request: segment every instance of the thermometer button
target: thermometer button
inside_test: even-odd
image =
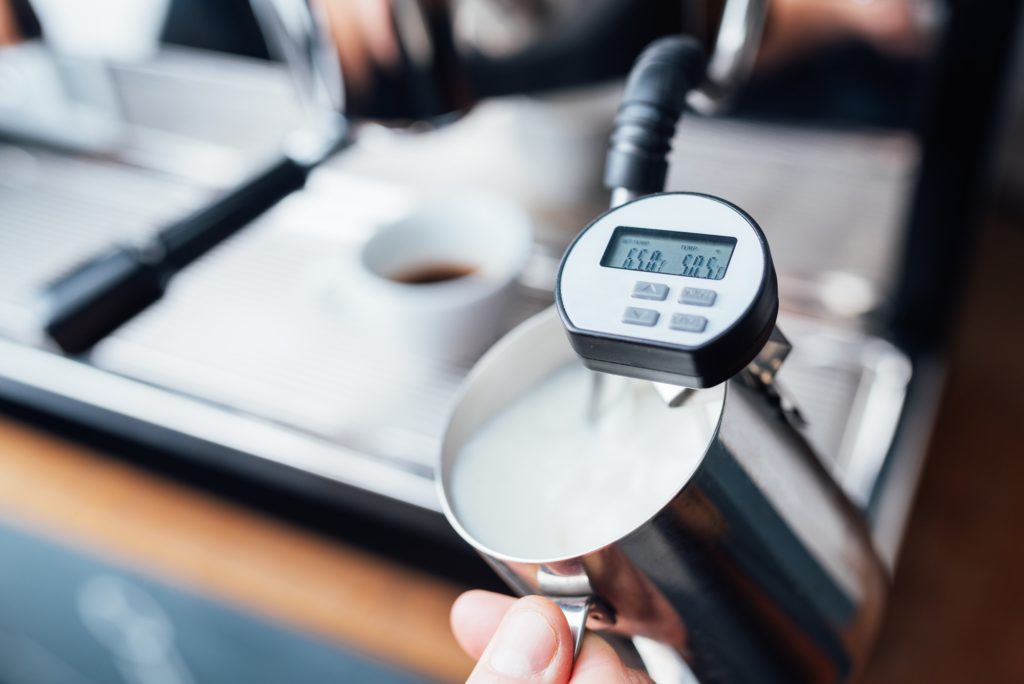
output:
[[[717,296],[715,291],[706,289],[691,287],[684,287],[679,299],[679,303],[707,307],[712,306],[715,302]]]
[[[657,301],[663,301],[667,299],[669,292],[669,288],[667,285],[643,281],[639,281],[635,283],[632,294],[633,298]]]
[[[625,311],[622,318],[623,323],[640,326],[651,327],[657,324],[659,317],[659,312],[649,309],[632,307],[628,307]]]
[[[673,330],[684,332],[690,332],[699,333],[704,331],[707,325],[707,319],[701,316],[677,313],[673,315],[668,326]]]

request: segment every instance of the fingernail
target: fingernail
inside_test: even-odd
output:
[[[557,636],[549,622],[537,611],[527,608],[518,608],[510,612],[502,622],[491,648],[488,660],[489,666],[495,673],[510,677],[525,677],[543,672],[551,662],[555,655],[558,643]]]

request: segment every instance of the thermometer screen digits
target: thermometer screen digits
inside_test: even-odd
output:
[[[711,235],[622,226],[615,229],[600,264],[605,267],[699,278],[719,281],[724,277],[737,242],[735,238]]]

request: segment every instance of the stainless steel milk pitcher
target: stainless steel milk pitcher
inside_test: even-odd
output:
[[[739,378],[707,391],[724,393],[720,418],[697,468],[656,515],[626,535],[578,557],[538,559],[506,557],[467,534],[451,501],[450,480],[462,444],[484,423],[565,364],[579,364],[554,310],[548,310],[513,331],[484,357],[467,380],[444,441],[439,484],[445,510],[454,527],[519,594],[542,594],[558,601],[573,624],[592,606],[586,627],[615,634],[646,637],[668,647],[684,658],[700,682],[843,681],[862,667],[881,617],[888,578],[876,555],[863,518],[829,476],[816,455],[774,402]]]
[[[728,337],[742,328],[736,322],[700,347],[645,337],[609,325],[609,333],[568,320],[566,291],[592,321],[619,316],[618,302],[607,318],[591,315],[639,274],[628,270],[626,279],[600,270],[607,262],[594,251],[604,243],[610,252],[620,230],[662,235],[674,224],[679,231],[704,230],[727,203],[717,200],[716,212],[696,209],[701,202],[677,193],[634,199],[662,191],[675,124],[686,105],[686,95],[703,77],[704,61],[691,40],[676,37],[655,42],[638,59],[625,88],[609,150],[605,178],[617,208],[592,222],[569,248],[558,277],[555,309],[545,311],[511,332],[484,356],[467,378],[444,438],[439,473],[440,494],[448,520],[518,593],[546,595],[560,604],[578,640],[583,627],[633,639],[643,657],[652,642],[682,659],[700,682],[837,682],[853,677],[863,666],[881,619],[888,581],[863,517],[835,482],[801,432],[799,413],[781,398],[774,378],[789,345],[774,326],[778,300],[767,244],[751,218],[730,204],[743,231],[732,233],[754,241],[735,247],[734,273],[716,276],[722,299],[736,303],[739,291],[754,293],[749,306],[736,315],[758,322],[739,343]],[[463,446],[489,422],[516,402],[530,400],[531,393],[562,368],[582,365],[631,377],[605,376],[653,393],[652,381],[666,379],[695,389],[662,386],[664,402],[654,404],[662,419],[641,428],[661,430],[657,444],[677,446],[680,459],[691,459],[663,500],[652,500],[647,492],[623,489],[620,501],[639,514],[631,529],[567,557],[513,557],[480,541],[453,495],[452,480]],[[729,371],[691,384],[674,364],[695,349],[728,363]],[[736,273],[761,283],[760,288],[728,288]],[[711,422],[681,421],[687,411],[714,411]],[[643,324],[650,327],[680,307],[672,303]],[[667,291],[670,275],[641,267]],[[584,267],[571,267],[575,254],[585,254]],[[622,455],[642,462],[643,451]],[[586,354],[600,353],[596,365]],[[528,506],[533,492],[521,493]],[[628,416],[642,424],[646,416]]]

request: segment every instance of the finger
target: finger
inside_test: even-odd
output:
[[[517,601],[506,613],[469,678],[467,684],[517,684],[521,683],[566,684],[571,674],[573,661],[573,643],[568,624],[561,612],[551,601],[537,596],[528,596]]]
[[[626,667],[619,656],[605,640],[595,634],[587,633],[575,664],[570,684],[654,684],[652,680],[644,673]]]
[[[506,613],[516,601],[514,597],[481,590],[474,590],[463,593],[453,604],[450,617],[453,634],[461,647],[474,661],[479,659]]]

